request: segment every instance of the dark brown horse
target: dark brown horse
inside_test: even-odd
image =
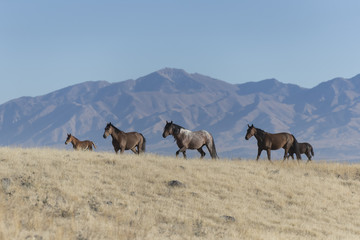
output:
[[[268,133],[258,128],[255,128],[252,124],[250,127],[248,124],[248,129],[246,134],[245,139],[248,140],[253,136],[257,139],[258,149],[258,154],[256,160],[258,160],[263,149],[267,151],[268,160],[271,161],[271,150],[276,150],[282,148],[285,150],[284,156],[284,160],[286,160],[289,149],[293,146],[295,152],[298,160],[301,159],[298,148],[298,144],[296,138],[292,134],[286,133],[278,133],[274,134]]]
[[[141,133],[135,132],[124,132],[120,130],[110,123],[108,123],[105,128],[105,130],[103,136],[105,138],[107,138],[110,134],[112,138],[112,142],[115,152],[117,153],[120,149],[120,153],[122,153],[126,150],[130,150],[134,152],[135,154],[139,154],[145,152],[145,147],[146,141],[144,137]]]
[[[308,161],[307,162],[311,161],[312,156],[314,156],[314,152],[313,148],[309,143],[305,142],[303,143],[298,143],[298,147],[299,151],[300,154],[304,154],[308,157]],[[291,147],[288,153],[289,153],[288,157],[292,157],[293,160],[294,158],[293,154],[294,156],[295,151],[293,147]]]
[[[65,144],[72,143],[74,149],[77,150],[88,150],[92,151],[92,150],[93,145],[96,150],[96,148],[95,144],[91,141],[89,140],[81,141],[79,140],[75,137],[70,134],[67,134],[67,138],[65,142]]]
[[[162,136],[165,138],[169,135],[173,136],[179,148],[179,149],[176,153],[176,157],[181,151],[186,160],[186,149],[197,149],[200,154],[202,159],[205,155],[205,153],[202,148],[205,144],[212,158],[214,159],[219,158],[216,151],[214,139],[210,133],[204,130],[196,131],[193,132],[171,122],[166,122]]]

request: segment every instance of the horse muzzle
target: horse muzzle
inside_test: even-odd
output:
[[[107,135],[103,134],[103,138],[106,139],[107,137]]]

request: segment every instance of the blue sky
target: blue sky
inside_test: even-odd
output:
[[[285,83],[293,83],[305,87],[314,87],[319,83],[337,77],[350,78],[360,73],[359,57],[360,53],[360,0],[304,0],[300,1],[278,0],[217,1],[213,0],[180,1],[166,0],[143,1],[137,0],[111,1],[73,0],[69,1],[27,0],[19,1],[0,0],[0,104],[12,99],[24,96],[39,96],[67,86],[86,81],[103,80],[114,82],[137,78],[166,67],[180,68],[190,73],[196,72],[232,83],[241,83],[273,78]]]

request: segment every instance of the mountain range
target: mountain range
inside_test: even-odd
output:
[[[246,125],[251,124],[268,132],[289,132],[296,136],[298,142],[310,142],[315,150],[315,160],[360,161],[360,74],[350,79],[337,78],[321,83],[313,88],[303,88],[297,85],[282,83],[275,79],[268,79],[257,82],[249,82],[242,84],[233,84],[196,73],[192,74],[180,69],[165,68],[134,80],[129,80],[112,83],[105,81],[93,81],[74,85],[38,97],[21,97],[0,105],[0,145],[7,146],[72,148],[64,144],[68,132],[82,140],[89,139],[95,142],[98,151],[112,151],[111,140],[102,137],[106,123],[111,122],[117,127],[125,132],[136,131],[143,133],[147,140],[147,151],[158,154],[175,155],[177,147],[171,136],[163,140],[161,135],[166,121],[172,121],[190,130],[205,129],[213,134],[219,156],[230,158],[256,158],[257,146],[255,138],[245,141]],[[272,151],[273,158],[282,159],[283,150]],[[198,156],[197,151],[189,151],[187,156]],[[267,158],[264,151],[261,157]]]

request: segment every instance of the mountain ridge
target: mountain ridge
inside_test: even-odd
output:
[[[257,82],[249,82],[241,84],[232,84],[197,73],[190,74],[181,69],[165,68],[133,80],[128,80],[112,83],[105,81],[90,81],[70,86],[36,97],[24,97],[12,100],[0,105],[0,145],[39,147],[46,146],[62,148],[67,133],[71,133],[80,139],[93,139],[100,150],[111,151],[112,147],[110,142],[102,139],[103,130],[107,122],[111,122],[124,131],[138,131],[143,133],[148,140],[148,150],[155,153],[171,155],[178,149],[171,139],[162,139],[161,134],[166,120],[174,122],[190,130],[206,129],[214,135],[219,155],[232,158],[254,158],[256,154],[256,140],[244,141],[247,124],[252,124],[268,132],[292,132],[300,142],[306,141],[314,145],[316,159],[331,159],[350,160],[357,159],[360,151],[356,149],[360,135],[360,74],[349,79],[337,78],[321,83],[313,88],[303,88],[294,84],[283,83],[275,79],[268,79]],[[274,157],[281,158],[283,150],[273,152]]]

